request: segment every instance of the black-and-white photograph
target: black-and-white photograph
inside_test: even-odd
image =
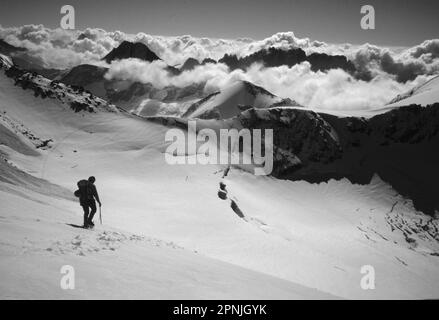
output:
[[[207,318],[211,316],[271,316],[259,300],[439,300],[439,5],[438,0],[308,0],[96,0],[0,0],[0,300],[164,300],[175,301],[167,315]],[[228,305],[215,304],[215,309],[190,306],[180,301],[229,301]],[[239,299],[250,303],[233,305]]]

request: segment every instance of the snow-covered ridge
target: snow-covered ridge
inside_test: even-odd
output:
[[[208,119],[225,119],[234,117],[243,111],[250,108],[267,108],[274,105],[279,106],[283,105],[296,106],[301,106],[297,103],[289,99],[283,99],[274,95],[263,88],[246,81],[237,81],[219,91],[214,93],[202,99],[188,108],[182,117]]]
[[[393,107],[404,106],[412,104],[417,104],[425,106],[434,103],[439,102],[439,74],[425,83],[415,87],[410,90],[409,91],[399,95],[390,101],[385,107]]]
[[[29,72],[12,65],[8,67],[3,64],[5,75],[14,80],[16,86],[20,86],[25,90],[33,90],[35,97],[55,99],[70,107],[70,108],[76,112],[84,111],[93,112],[101,111],[112,112],[120,112],[122,110],[115,106],[85,90],[81,87],[67,85],[54,80],[52,81],[34,72]]]

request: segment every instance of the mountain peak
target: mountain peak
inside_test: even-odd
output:
[[[265,89],[247,81],[242,80],[238,80],[224,87],[220,91],[210,95],[191,105],[187,110],[183,116],[190,118],[215,119],[226,119],[234,117],[243,111],[250,108],[267,108],[273,105],[282,105],[283,99],[274,95]]]
[[[146,61],[151,62],[156,60],[160,60],[160,58],[144,44],[139,42],[135,42],[135,43],[127,41],[123,41],[117,48],[115,48],[110,52],[103,58],[107,63],[111,63],[114,60],[119,60],[131,58],[135,58]]]
[[[193,69],[197,66],[201,64],[200,63],[197,59],[191,57],[189,58],[188,58],[180,68],[180,71],[192,70]]]

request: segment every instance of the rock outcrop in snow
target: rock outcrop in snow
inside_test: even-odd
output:
[[[54,80],[52,81],[34,72],[30,72],[19,68],[14,65],[4,67],[5,73],[6,75],[14,80],[16,86],[20,86],[24,90],[32,90],[35,96],[44,99],[48,98],[52,99],[56,99],[67,105],[76,112],[82,111],[95,112],[99,110],[104,110],[110,112],[118,112],[122,110],[115,106],[85,90],[83,87],[67,85]]]
[[[352,183],[369,184],[376,173],[397,191],[412,200],[417,209],[432,216],[439,212],[439,201],[436,190],[439,179],[439,147],[439,103],[426,107],[416,105],[397,108],[370,118],[352,117],[341,117],[329,114],[315,112],[308,109],[296,107],[273,107],[262,109],[250,108],[229,119],[212,120],[197,119],[197,129],[208,127],[219,129],[224,128],[273,129],[274,158],[272,175],[278,178],[292,180],[303,180],[313,183],[327,182],[331,179],[349,179]],[[165,125],[186,128],[187,119],[157,117],[148,119]],[[206,99],[213,100],[218,94]],[[243,152],[242,146],[238,149]]]
[[[257,129],[272,128],[274,132],[274,166],[273,175],[280,178],[313,182],[321,182],[336,179],[346,178],[355,183],[368,184],[376,173],[400,193],[412,199],[416,208],[432,216],[439,211],[439,201],[436,190],[439,179],[439,112],[439,103],[426,107],[416,105],[398,108],[368,119],[353,117],[343,118],[299,108],[271,108],[262,110],[254,109],[247,110],[228,122],[229,126]]]

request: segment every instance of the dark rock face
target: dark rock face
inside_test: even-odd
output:
[[[326,71],[326,70],[339,68],[351,73],[355,72],[355,67],[353,63],[348,60],[345,56],[339,55],[329,55],[322,53],[313,53],[308,56],[306,55],[305,51],[299,48],[295,49],[285,50],[272,47],[268,49],[259,51],[243,58],[239,58],[234,55],[226,55],[217,62],[226,64],[231,69],[246,69],[252,64],[256,62],[262,63],[265,67],[276,67],[284,65],[291,67],[302,62],[307,61],[311,64],[311,69],[314,71]]]
[[[94,110],[90,105],[86,103],[83,103],[75,101],[70,104],[71,109],[75,111],[75,112],[86,111],[90,112],[94,112]]]
[[[268,49],[261,50],[245,57],[239,58],[235,55],[231,54],[226,54],[218,61],[208,58],[204,59],[201,63],[197,60],[193,58],[187,59],[184,64],[180,67],[179,71],[181,72],[194,69],[197,65],[203,65],[207,63],[225,63],[231,70],[240,69],[245,70],[251,65],[256,62],[261,63],[267,67],[276,67],[284,65],[291,67],[302,62],[307,61],[311,64],[311,69],[314,71],[323,71],[340,68],[350,73],[355,74],[356,69],[354,64],[344,56],[340,55],[328,55],[324,53],[313,53],[307,56],[304,50],[300,49],[301,48],[286,50],[272,47]]]
[[[161,59],[145,45],[141,43],[135,43],[124,41],[118,47],[114,49],[103,58],[107,63],[111,63],[114,60],[120,60],[130,58],[135,58],[146,61],[150,62]]]
[[[194,69],[197,66],[202,64],[197,60],[193,58],[188,58],[185,62],[180,68],[179,70],[182,71],[186,71]]]
[[[354,73],[356,69],[353,63],[348,60],[345,56],[341,55],[329,55],[322,53],[312,53],[307,57],[307,61],[311,63],[311,69],[314,71],[326,71],[330,69],[341,69],[350,73]]]
[[[303,180],[313,183],[318,183],[333,179],[348,178],[352,183],[368,184],[375,174],[390,185],[400,194],[412,200],[416,209],[433,216],[439,209],[438,185],[439,177],[439,102],[428,107],[413,105],[396,109],[367,119],[354,117],[342,118],[327,114],[318,114],[309,110],[293,108],[249,109],[235,118],[243,127],[251,129],[273,129],[274,137],[274,168],[272,175],[278,178],[293,180]]]
[[[333,132],[333,128],[318,114],[312,111],[289,108],[272,108],[268,109],[250,109],[240,114],[237,119],[244,128],[252,129],[273,129],[274,161],[272,176],[281,177],[285,172],[294,171],[301,167],[307,166],[313,162],[327,164],[342,156],[342,149]]]
[[[210,58],[206,58],[202,61],[201,62],[194,58],[188,58],[178,70],[178,73],[176,74],[179,74],[185,71],[189,71],[194,69],[195,67],[203,65],[210,63],[212,64],[216,64],[218,62],[215,60]]]
[[[439,180],[439,121],[439,102],[428,107],[413,105],[396,109],[364,121],[359,125],[359,119],[351,118],[337,119],[333,117],[326,116],[328,122],[335,127],[339,135],[344,152],[343,158],[334,163],[334,172],[338,172],[352,181],[362,183],[368,183],[373,174],[377,174],[401,194],[413,200],[415,208],[433,216],[436,210],[439,210],[439,200],[437,190],[437,184]]]
[[[104,81],[104,76],[108,69],[106,68],[88,64],[83,64],[72,68],[67,74],[60,79],[60,81],[66,84],[70,85],[81,86],[85,86],[94,82]]]
[[[217,62],[216,60],[209,58],[205,58],[202,62],[201,64],[203,65],[209,63],[216,64]]]

